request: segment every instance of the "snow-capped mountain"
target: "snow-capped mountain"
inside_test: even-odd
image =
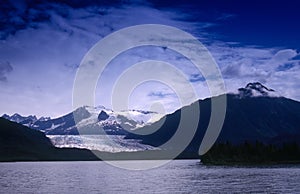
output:
[[[38,119],[34,116],[24,117],[18,114],[10,116],[6,114],[1,117],[24,125],[34,129],[42,131],[48,135],[67,135],[90,134],[99,134],[103,129],[106,134],[113,135],[124,135],[128,133],[128,130],[134,130],[138,128],[154,122],[160,119],[163,115],[155,112],[147,111],[134,110],[120,111],[115,111],[106,108],[102,106],[94,107],[85,106],[79,108],[72,112],[61,117],[52,119],[48,117],[42,117]],[[76,118],[77,123],[75,123],[74,118]]]
[[[29,122],[29,120],[34,122],[35,121],[37,120],[37,117],[32,115],[30,115],[26,117],[27,116],[22,116],[19,114],[16,113],[14,114],[11,116],[10,116],[6,114],[5,113],[2,117],[6,119],[10,120],[14,122],[20,123],[28,120]]]
[[[238,93],[239,97],[243,98],[246,97],[254,97],[265,96],[274,97],[278,97],[279,95],[275,90],[268,88],[262,84],[258,82],[253,82],[255,83],[248,83],[245,88],[240,88],[238,89]]]
[[[19,114],[16,113],[11,116],[10,116],[6,114],[5,113],[2,117],[8,120],[19,123],[26,126],[30,126],[31,125],[38,120],[36,116],[31,115],[27,116],[22,116]]]

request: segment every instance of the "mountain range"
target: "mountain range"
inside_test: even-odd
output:
[[[191,109],[196,106],[200,107],[199,125],[191,142],[185,151],[193,153],[197,152],[204,136],[211,116],[211,101],[215,98],[221,98],[224,96],[215,96],[215,97],[199,100],[170,114],[164,116],[154,112],[133,110],[116,112],[105,108],[101,106],[95,108],[86,106],[76,109],[75,113],[80,116],[79,123],[75,124],[73,113],[70,113],[61,117],[53,119],[45,117],[38,119],[35,116],[23,117],[17,114],[11,116],[3,114],[3,118],[20,123],[33,129],[39,130],[48,135],[75,135],[79,134],[76,126],[79,125],[86,129],[85,134],[94,134],[99,128],[103,128],[106,133],[110,135],[121,135],[130,140],[136,140],[141,143],[155,147],[162,145],[170,139],[175,133],[180,120],[181,112],[187,109]],[[268,144],[274,144],[279,145],[288,142],[295,142],[300,144],[300,102],[280,96],[275,90],[269,88],[258,82],[248,84],[243,88],[238,89],[237,93],[224,94],[227,99],[227,106],[225,120],[217,142],[229,142],[235,144],[239,144],[245,142],[252,142],[259,141]],[[164,124],[160,126],[158,130],[154,130],[162,120],[165,120]],[[137,135],[139,134],[149,134],[147,135]],[[184,130],[192,130],[188,128]],[[175,149],[170,147],[169,149]]]
[[[128,130],[135,130],[135,129],[152,123],[160,119],[164,115],[151,111],[134,110],[120,111],[114,111],[101,106],[95,107],[85,106],[79,108],[72,112],[60,117],[52,119],[49,117],[42,117],[37,120],[37,117],[32,115],[28,116],[22,116],[16,113],[10,116],[5,113],[2,117],[8,120],[19,123],[30,128],[42,131],[47,135],[79,135],[78,126],[85,129],[80,131],[80,134],[98,134],[100,128],[104,130],[106,134],[113,135],[124,135],[128,133]],[[74,114],[81,115],[76,126],[74,119]]]

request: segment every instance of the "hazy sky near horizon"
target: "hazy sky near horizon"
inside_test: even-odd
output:
[[[216,61],[221,71],[228,92],[233,92],[251,82],[258,81],[275,90],[281,95],[300,101],[300,27],[299,23],[300,17],[298,10],[300,3],[290,0],[272,2],[264,1],[239,1],[235,0],[223,1],[161,1],[157,0],[147,1],[36,1],[11,1],[2,1],[0,8],[0,114],[8,114],[19,113],[25,115],[49,116],[56,117],[72,111],[72,94],[74,79],[82,59],[92,46],[104,37],[123,28],[141,24],[161,24],[176,27],[193,35],[206,46]],[[159,60],[168,62],[185,74],[197,93],[198,98],[211,97],[205,81],[200,72],[196,71],[188,60],[169,49],[158,47],[143,47],[129,50],[114,59],[101,77],[95,94],[96,98],[96,104],[111,107],[110,91],[119,75],[128,68],[136,63],[147,60]],[[152,103],[158,102],[163,104],[166,112],[171,112],[182,106],[176,94],[170,87],[158,82],[147,82],[137,87],[129,98],[130,109],[150,109]],[[170,77],[180,88],[182,83],[174,77]],[[167,72],[161,76],[170,76]],[[141,74],[146,73],[141,70]]]

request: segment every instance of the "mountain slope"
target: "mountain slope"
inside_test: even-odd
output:
[[[259,83],[247,84],[247,87],[238,94],[227,94],[227,108],[225,120],[220,134],[217,141],[220,142],[224,142],[228,141],[235,144],[244,143],[245,141],[254,142],[258,140],[265,143],[281,144],[285,142],[295,142],[300,143],[300,102],[282,97],[272,97],[264,91],[273,92],[273,90],[267,88]],[[163,125],[154,133],[151,134],[147,133],[158,127],[158,123],[136,130],[141,134],[150,134],[145,136],[133,134],[127,135],[127,138],[131,138],[142,139],[142,143],[149,144],[153,146],[160,146],[166,142],[175,134],[180,118],[181,111],[192,107],[198,104],[200,108],[200,113],[199,124],[195,135],[192,141],[186,150],[194,152],[198,151],[201,142],[209,122],[211,109],[211,98],[200,100],[171,114],[164,117],[165,121]],[[257,95],[250,95],[254,89]],[[249,95],[243,95],[245,91]],[[184,130],[190,130],[188,127]],[[212,98],[220,98],[220,96]]]
[[[55,148],[52,144],[50,140],[46,137],[44,133],[31,129],[20,124],[9,121],[3,118],[0,118],[0,161],[16,161],[55,160],[98,160],[90,151],[81,149],[63,149]]]

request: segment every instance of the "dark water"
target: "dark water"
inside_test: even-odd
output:
[[[196,160],[182,160],[180,161],[173,161],[161,167],[155,169],[143,171],[130,171],[110,166],[103,162],[39,162],[17,163],[0,163],[0,192],[3,193],[204,193],[217,193],[250,192],[259,193],[263,192],[268,193],[300,193],[300,166],[253,167],[206,167],[202,165]],[[138,166],[144,161],[134,161]]]

